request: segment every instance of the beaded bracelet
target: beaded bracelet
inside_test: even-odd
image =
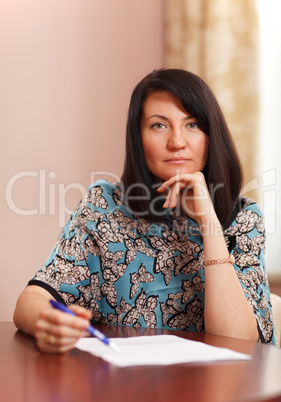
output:
[[[205,262],[205,266],[210,265],[215,265],[219,264],[228,263],[233,264],[235,261],[234,256],[230,254],[228,258],[212,260],[209,260]]]

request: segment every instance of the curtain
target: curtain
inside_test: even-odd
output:
[[[214,92],[221,106],[229,125],[240,155],[244,172],[244,192],[253,198],[258,199],[257,183],[256,168],[258,161],[259,104],[258,75],[258,47],[259,43],[258,30],[258,12],[255,0],[164,0],[165,66],[172,68],[182,68],[190,71],[198,75],[205,80]]]

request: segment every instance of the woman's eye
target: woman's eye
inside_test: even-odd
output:
[[[154,128],[159,129],[165,128],[165,125],[162,123],[155,123],[150,127]]]
[[[193,129],[198,128],[198,123],[194,122],[190,122],[192,123],[188,123],[187,126],[189,128]]]

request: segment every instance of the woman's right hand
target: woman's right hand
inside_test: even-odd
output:
[[[32,285],[26,287],[19,297],[16,306],[14,314],[14,321],[17,328],[28,334],[35,336],[39,349],[42,351],[50,353],[59,353],[66,352],[72,349],[79,338],[89,335],[86,329],[90,324],[91,312],[82,307],[74,305],[69,307],[75,312],[76,316],[65,313],[52,307],[50,303],[51,296],[49,292],[40,286]]]
[[[49,353],[61,353],[66,352],[74,348],[76,342],[82,337],[88,336],[89,334],[86,329],[90,324],[91,312],[82,307],[73,305],[68,308],[75,312],[76,316],[68,314],[50,307],[46,307],[40,311],[35,326],[35,331],[34,335],[37,341],[37,344],[40,350]]]

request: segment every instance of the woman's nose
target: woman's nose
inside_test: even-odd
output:
[[[168,148],[172,149],[176,149],[176,150],[185,148],[187,146],[187,142],[184,133],[183,134],[181,130],[172,130],[169,137],[168,142]]]

